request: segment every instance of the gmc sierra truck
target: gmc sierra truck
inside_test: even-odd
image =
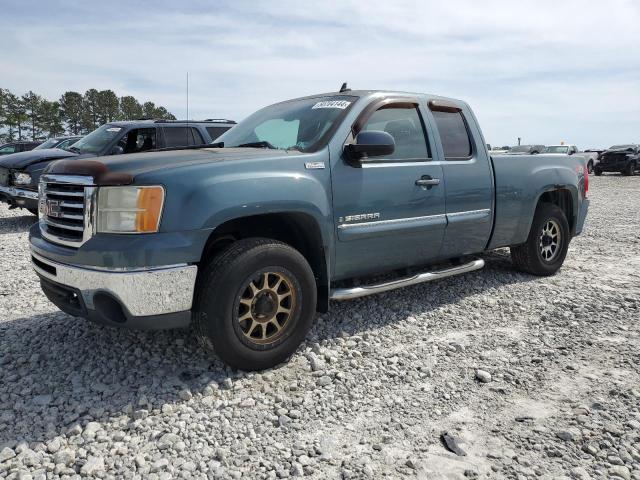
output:
[[[286,360],[305,338],[317,311],[326,312],[331,300],[345,300],[482,269],[484,261],[475,254],[509,246],[515,268],[536,275],[552,275],[563,265],[570,240],[582,231],[588,207],[588,173],[582,156],[490,156],[475,116],[465,102],[432,95],[378,91],[342,91],[286,101],[260,109],[208,146],[71,161],[62,160],[49,165],[39,184],[40,221],[30,229],[32,261],[46,296],[64,312],[108,325],[139,328],[173,328],[193,324],[201,344],[232,366],[246,370],[265,369]],[[385,281],[366,279],[381,274]]]

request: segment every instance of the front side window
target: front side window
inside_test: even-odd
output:
[[[425,160],[430,157],[421,119],[416,107],[395,107],[391,104],[374,112],[363,127],[361,131],[383,131],[390,134],[394,138],[395,144],[395,149],[393,154],[384,157],[385,160],[408,161]]]
[[[306,152],[316,151],[326,146],[331,134],[358,98],[346,95],[329,96],[309,98],[289,101],[269,106],[262,109],[253,114],[215,140],[224,143],[224,147],[242,147],[273,148]]]
[[[446,160],[453,160],[462,158],[467,159],[472,155],[472,147],[465,121],[461,112],[432,111],[440,137]]]
[[[156,148],[156,128],[141,128],[139,129],[132,129],[120,140],[119,145],[123,150],[123,153],[136,153],[151,150]]]
[[[0,148],[0,153],[3,154],[10,154],[15,152],[16,151],[16,147],[12,145],[8,145],[10,146],[7,146]]]

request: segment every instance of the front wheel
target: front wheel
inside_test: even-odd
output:
[[[595,168],[594,171],[595,176],[601,176],[602,174],[602,170],[598,168]]]
[[[587,168],[588,166],[588,172],[589,174],[593,174],[594,172],[594,166],[593,162],[589,162]]]
[[[528,238],[526,243],[510,248],[513,265],[519,270],[539,276],[547,276],[555,274],[561,267],[567,254],[570,237],[570,232],[568,222],[564,213],[559,207],[553,204],[541,204],[536,211]]]
[[[626,176],[633,176],[635,173],[635,166],[634,162],[629,162],[626,167],[621,173]]]
[[[311,326],[315,313],[317,292],[314,275],[307,261],[297,250],[281,242],[262,238],[253,238],[236,241],[218,254],[204,269],[199,277],[194,308],[194,324],[199,341],[208,350],[216,353],[227,365],[244,370],[261,370],[275,366],[290,357],[304,339]]]

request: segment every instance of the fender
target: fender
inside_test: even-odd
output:
[[[573,218],[568,219],[570,224],[575,225],[577,215],[579,211],[579,194],[577,186],[581,182],[576,168],[577,162],[568,156],[564,157],[569,161],[560,165],[559,156],[549,157],[544,155],[526,156],[497,156],[493,157],[496,182],[496,217],[493,237],[487,250],[524,243],[527,239],[538,203],[545,193],[562,189],[567,190],[571,193]]]

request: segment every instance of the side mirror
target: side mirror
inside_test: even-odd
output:
[[[124,150],[121,146],[117,145],[113,147],[110,153],[110,155],[116,155],[123,154]]]
[[[394,139],[389,133],[381,131],[362,131],[355,138],[355,142],[345,146],[345,151],[348,157],[353,160],[364,160],[369,157],[389,155],[395,151],[395,143]]]

